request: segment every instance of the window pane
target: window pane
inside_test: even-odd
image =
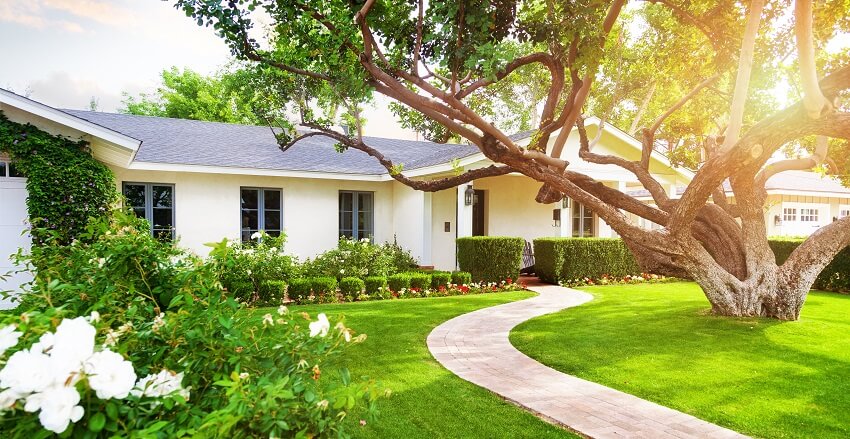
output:
[[[153,207],[172,207],[173,203],[173,191],[171,186],[152,186],[152,194],[153,198],[152,202]]]
[[[580,230],[581,224],[580,219],[576,217],[574,217],[572,221],[572,235],[573,237],[577,237],[581,236],[580,234]]]
[[[372,193],[358,193],[358,207],[360,211],[372,211]]]
[[[9,163],[8,166],[8,176],[11,177],[25,177],[25,175],[17,169],[14,163]]]
[[[353,238],[354,236],[352,231],[350,230],[341,230],[340,232],[340,236],[343,236],[349,238]]]
[[[137,207],[139,208],[134,208],[132,209],[135,215],[140,218],[145,218],[145,211],[144,207]]]
[[[281,209],[281,192],[277,190],[264,190],[264,209]]]
[[[154,229],[167,229],[173,227],[173,209],[168,209],[160,208],[158,209],[153,209],[153,221],[152,221]]]
[[[132,207],[140,207],[143,209],[145,206],[145,186],[143,185],[129,184],[124,186],[124,194],[127,199],[128,205]],[[140,217],[144,217],[144,210],[143,211]]]
[[[584,221],[583,228],[583,232],[585,237],[590,237],[594,236],[593,231],[593,219],[592,215],[588,215],[582,220]]]
[[[341,229],[345,230],[349,230],[353,229],[353,220],[352,222],[353,215],[349,212],[342,212],[340,217],[341,219]]]
[[[243,229],[241,233],[241,237],[242,241],[246,242],[250,242],[252,234],[256,232],[256,230],[244,229]]]
[[[255,230],[259,229],[258,214],[258,210],[243,210],[242,213],[242,226],[241,226],[243,230]]]
[[[244,209],[258,209],[258,189],[241,189],[241,207]]]
[[[267,230],[266,233],[270,236],[279,237],[281,232],[278,230]]]
[[[370,232],[372,228],[371,221],[371,212],[367,212],[360,211],[358,214],[358,228],[361,232],[361,237],[365,237],[367,234],[371,234]]]
[[[0,178],[5,177],[7,176],[6,171],[7,164],[4,162],[0,161]]]
[[[340,211],[353,211],[353,193],[340,193]]]
[[[280,230],[281,222],[281,211],[270,211],[266,210],[264,213],[264,229],[268,231],[269,230]]]

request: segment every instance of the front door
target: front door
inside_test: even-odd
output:
[[[486,236],[485,229],[485,190],[475,190],[473,201],[473,219],[472,236]]]

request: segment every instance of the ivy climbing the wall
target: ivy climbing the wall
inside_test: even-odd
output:
[[[46,228],[49,233],[55,233],[59,243],[67,243],[76,238],[84,231],[90,217],[99,217],[108,213],[111,205],[117,200],[118,195],[112,172],[104,165],[93,158],[87,142],[58,136],[45,132],[30,124],[21,124],[11,121],[0,110],[0,151],[8,154],[27,178],[28,199],[27,204],[31,224]],[[37,243],[46,236],[32,236]]]

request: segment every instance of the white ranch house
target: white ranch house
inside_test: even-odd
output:
[[[0,110],[12,121],[32,124],[48,132],[88,141],[94,156],[115,172],[116,182],[136,212],[152,221],[152,233],[173,233],[180,245],[204,256],[209,249],[204,244],[224,238],[247,239],[259,228],[273,234],[282,230],[288,235],[287,251],[306,259],[335,246],[339,236],[370,237],[379,242],[395,240],[413,253],[421,265],[450,270],[456,267],[455,238],[476,235],[520,236],[528,240],[549,236],[616,236],[612,229],[589,210],[568,200],[544,206],[533,201],[540,184],[520,174],[481,179],[456,188],[432,193],[417,192],[395,181],[374,159],[359,151],[335,152],[332,140],[318,137],[303,140],[282,153],[270,128],[263,127],[72,110],[60,110],[0,89]],[[468,169],[492,165],[474,146],[376,138],[366,138],[367,142],[404,167],[406,176],[429,180],[453,174],[453,161]],[[25,178],[15,173],[7,156],[0,158],[0,273],[14,269],[6,256],[29,244],[24,223],[27,216]],[[811,218],[810,209],[819,209],[818,225],[848,212],[833,209],[834,205],[846,210],[850,192],[824,180],[806,180],[793,200],[778,192],[780,207],[798,209],[796,218]],[[634,176],[618,167],[587,163],[577,157],[578,133],[572,133],[566,148],[570,169],[587,174],[609,186],[628,191],[642,189]],[[650,169],[674,197],[693,176],[688,170],[672,167],[664,155],[653,153]],[[640,143],[625,133],[607,125],[596,150],[636,159],[640,157]],[[14,288],[26,278],[19,276],[0,284],[0,290]],[[586,123],[589,136],[594,137],[600,122],[591,118]],[[787,210],[780,234],[787,231],[791,222]],[[514,136],[520,145],[529,141],[527,134]],[[814,196],[821,184],[830,189]],[[794,234],[812,230],[794,229]]]

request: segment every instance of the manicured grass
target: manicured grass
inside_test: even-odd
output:
[[[527,321],[512,332],[511,341],[519,349],[537,360],[558,370],[615,388],[753,436],[769,438],[850,438],[850,296],[815,292],[810,295],[799,322],[781,322],[764,319],[736,319],[707,315],[709,304],[695,283],[676,283],[582,288],[596,297],[591,303]]]
[[[500,437],[523,438],[576,438],[572,434],[546,423],[490,393],[453,375],[432,358],[425,343],[428,333],[439,324],[456,316],[478,309],[534,296],[529,292],[516,292],[453,297],[365,302],[331,305],[316,305],[292,307],[293,312],[305,311],[314,316],[319,312],[324,312],[332,319],[341,314],[345,316],[346,325],[368,336],[367,340],[346,353],[345,363],[353,377],[366,376],[376,379],[381,386],[392,390],[392,396],[380,400],[378,420],[361,427],[356,413],[348,417],[348,429],[357,438],[461,438],[468,437],[491,438]]]

